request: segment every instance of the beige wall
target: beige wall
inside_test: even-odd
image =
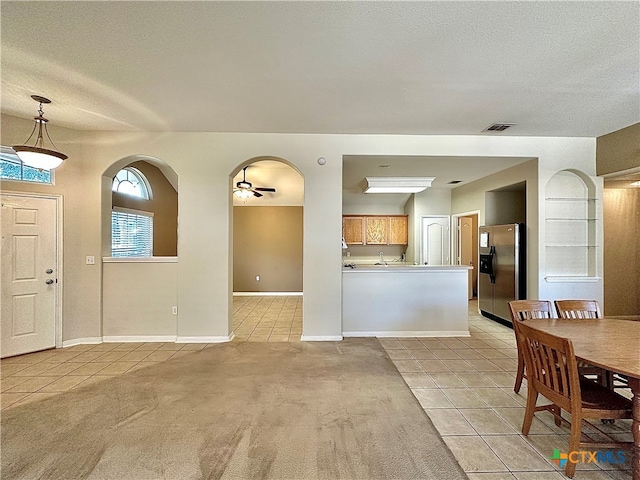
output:
[[[286,160],[303,175],[305,184],[303,270],[304,311],[303,338],[308,339],[341,338],[342,287],[341,249],[342,187],[342,155],[508,156],[539,159],[537,164],[523,163],[525,172],[508,172],[476,185],[459,197],[453,192],[451,214],[479,210],[482,224],[485,190],[526,180],[530,249],[529,283],[537,283],[537,292],[553,298],[566,291],[563,284],[547,284],[538,275],[539,264],[544,266],[544,248],[540,247],[538,236],[544,237],[544,222],[538,218],[539,203],[547,180],[560,169],[573,168],[595,176],[595,138],[500,137],[495,135],[455,136],[249,134],[194,132],[89,132],[60,129],[53,125],[49,130],[57,146],[70,157],[57,172],[55,186],[29,186],[3,181],[1,187],[22,191],[43,191],[64,196],[64,275],[60,286],[63,290],[63,340],[102,336],[102,265],[84,265],[85,254],[99,256],[110,237],[109,213],[111,206],[110,180],[105,171],[132,162],[126,158],[136,155],[144,155],[172,168],[180,181],[178,262],[177,268],[178,337],[206,339],[228,336],[231,330],[233,259],[231,187],[233,175],[253,159],[267,155]],[[2,145],[21,143],[33,127],[33,121],[2,115]],[[602,284],[593,282],[597,299]],[[326,159],[326,165],[320,166],[316,160],[321,156]]]
[[[155,166],[143,161],[139,161],[128,165],[137,169],[148,179],[152,192],[152,198],[148,200],[138,198],[112,191],[112,205],[121,207],[154,213],[153,224],[153,256],[177,256],[178,194],[171,184],[160,170]]]
[[[597,174],[602,175],[619,172],[631,169],[640,168],[640,123],[636,124],[609,134],[597,138],[596,156],[597,162]]]
[[[290,206],[274,207],[267,206],[253,207],[233,207],[233,292],[303,292],[303,207]],[[258,275],[260,280],[255,280]]]

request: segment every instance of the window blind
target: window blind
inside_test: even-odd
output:
[[[149,257],[153,255],[153,213],[117,208],[112,209],[112,257]]]

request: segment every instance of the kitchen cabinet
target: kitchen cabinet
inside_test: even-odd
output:
[[[403,215],[404,216],[389,216],[389,245],[407,245],[408,241],[408,217]]]
[[[365,241],[367,245],[388,245],[388,229],[389,217],[383,216],[367,216],[365,219],[365,224],[366,236]]]
[[[407,245],[408,241],[408,217],[404,215],[383,216],[377,215],[345,215],[343,218],[343,236],[347,245]]]
[[[347,245],[364,245],[364,216],[343,216],[343,236]]]

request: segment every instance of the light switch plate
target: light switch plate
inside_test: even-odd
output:
[[[86,256],[86,264],[89,265],[95,265],[95,256]]]

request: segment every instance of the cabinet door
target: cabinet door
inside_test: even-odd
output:
[[[364,217],[343,217],[343,235],[345,242],[349,245],[364,245]]]
[[[407,245],[408,241],[408,220],[407,216],[390,216],[389,219],[389,245]]]
[[[366,216],[366,245],[388,245],[388,233],[389,217],[385,216]]]

